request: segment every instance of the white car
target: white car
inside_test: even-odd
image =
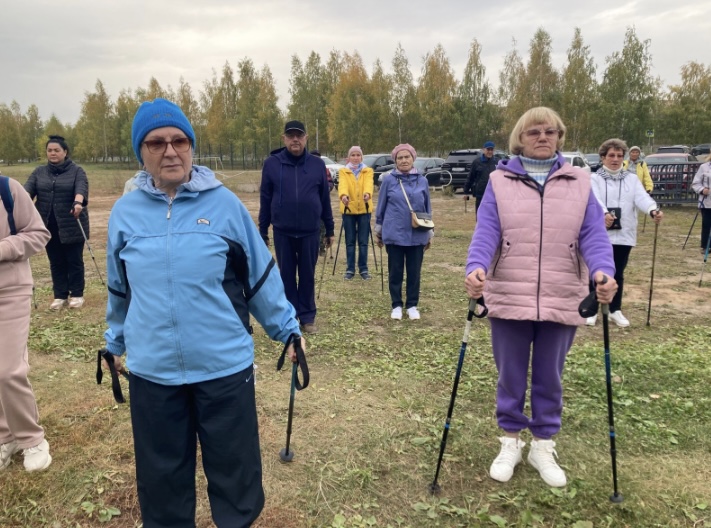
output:
[[[334,185],[338,185],[338,173],[340,169],[345,168],[345,165],[340,164],[335,162],[326,156],[321,156],[321,158],[324,162],[331,175]]]
[[[591,168],[583,154],[579,152],[563,152],[562,154],[571,165],[582,168],[584,170],[589,173],[591,172]]]

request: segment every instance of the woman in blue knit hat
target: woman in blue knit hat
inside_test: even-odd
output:
[[[213,519],[217,527],[249,527],[262,511],[264,500],[254,385],[254,352],[249,315],[253,315],[272,338],[285,343],[291,338],[301,339],[294,308],[287,302],[279,273],[246,208],[206,167],[193,165],[194,130],[179,106],[162,98],[142,103],[133,119],[132,136],[134,151],[143,168],[135,180],[138,189],[119,198],[111,212],[108,229],[107,264],[109,295],[107,313],[106,349],[114,355],[117,369],[123,369],[121,355],[127,353],[138,494],[144,527],[194,527],[196,453],[199,440]],[[288,354],[295,361],[294,349],[290,344]]]

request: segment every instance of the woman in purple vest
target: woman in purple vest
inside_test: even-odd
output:
[[[508,482],[521,459],[525,442],[520,439],[521,430],[529,429],[532,437],[528,460],[549,486],[560,487],[566,484],[565,472],[557,465],[553,436],[560,431],[563,405],[561,378],[564,364],[578,326],[585,322],[576,309],[588,292],[588,280],[593,279],[597,285],[598,300],[604,304],[611,301],[616,289],[611,245],[606,234],[602,208],[592,192],[590,174],[569,164],[561,154],[566,128],[558,114],[550,108],[538,107],[529,110],[520,118],[510,135],[509,148],[515,158],[501,161],[491,176],[479,209],[476,228],[468,252],[465,286],[470,298],[485,296],[491,326],[493,354],[499,375],[497,389],[497,421],[504,434],[500,439],[501,449],[490,469],[490,477],[501,482]],[[531,417],[523,413],[531,364]]]

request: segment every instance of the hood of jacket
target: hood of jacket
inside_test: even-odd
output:
[[[177,190],[176,196],[182,192],[195,193],[212,189],[223,185],[209,168],[204,166],[193,165],[189,181],[179,186]],[[141,190],[155,196],[165,196],[164,192],[156,188],[154,184],[153,176],[149,173],[145,171],[140,171],[135,177],[135,185]]]

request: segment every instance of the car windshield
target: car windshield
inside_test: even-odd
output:
[[[586,154],[585,157],[589,163],[595,163],[599,162],[600,158],[599,154]]]
[[[647,164],[663,164],[680,163],[684,163],[688,161],[686,157],[678,156],[663,156],[665,157],[648,156],[645,160]]]
[[[321,156],[322,159],[326,165],[333,164],[335,164],[335,162],[329,158],[325,156]]]

